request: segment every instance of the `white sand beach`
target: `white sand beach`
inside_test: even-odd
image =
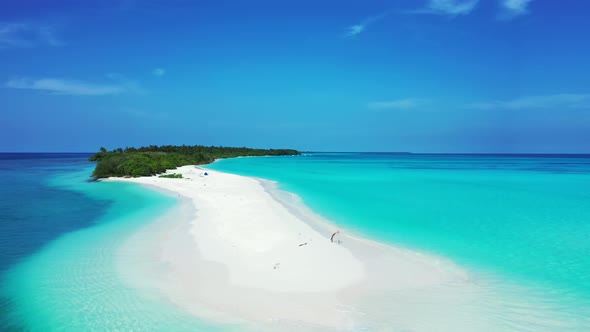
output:
[[[182,173],[183,179],[148,177],[109,180],[139,183],[179,197],[181,201],[178,207],[132,236],[122,248],[119,261],[121,273],[133,287],[143,288],[199,317],[213,321],[266,327],[288,330],[352,330],[363,328],[374,330],[389,330],[393,327],[405,328],[416,327],[416,321],[438,317],[451,327],[455,323],[448,311],[472,300],[469,296],[453,296],[458,288],[470,288],[468,274],[452,263],[441,258],[389,246],[354,236],[342,229],[339,235],[340,243],[332,243],[330,237],[338,228],[304,206],[295,195],[277,190],[272,182],[208,170],[193,166],[184,166],[168,173]],[[430,298],[443,293],[437,301]],[[468,316],[467,311],[455,319]]]

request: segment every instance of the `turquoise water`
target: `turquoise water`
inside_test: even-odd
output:
[[[280,188],[296,193],[313,209],[348,230],[390,243],[446,256],[477,276],[491,294],[505,290],[512,293],[514,284],[532,292],[530,304],[521,306],[528,298],[518,293],[519,303],[504,302],[514,312],[523,312],[523,323],[518,315],[509,317],[520,328],[534,321],[533,330],[549,330],[548,326],[563,326],[570,330],[590,330],[590,211],[590,158],[561,156],[461,156],[373,154],[316,154],[297,157],[243,158],[220,160],[208,168],[279,181]],[[87,183],[92,167],[84,155],[34,156],[17,157],[0,154],[0,271],[2,275],[0,290],[0,330],[57,331],[111,330],[180,331],[242,331],[243,327],[214,325],[195,319],[157,295],[140,291],[127,284],[118,273],[115,265],[120,245],[133,233],[175,205],[176,199],[127,183]],[[555,312],[559,324],[547,323],[531,314],[537,306],[547,312]],[[490,308],[490,317],[501,312]],[[477,306],[487,307],[483,297]]]
[[[309,207],[347,229],[390,243],[446,256],[470,270],[493,275],[500,280],[534,288],[563,309],[582,316],[589,314],[590,304],[590,157],[553,156],[404,155],[396,154],[326,154],[316,153],[299,157],[257,158],[244,158],[221,160],[207,167],[217,170],[279,181],[280,188],[299,194]]]
[[[87,183],[94,165],[85,161],[87,156],[45,158],[37,155],[30,158],[15,158],[3,156],[0,175],[4,181],[0,195],[4,209],[0,215],[2,283],[0,287],[0,330],[51,331],[155,331],[217,331],[215,327],[197,320],[157,296],[140,292],[125,283],[117,271],[116,264],[119,247],[129,235],[176,204],[175,199],[133,184],[123,183]]]

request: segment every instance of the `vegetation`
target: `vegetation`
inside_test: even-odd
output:
[[[182,174],[172,173],[174,174],[164,174],[159,176],[159,178],[183,178]]]
[[[216,159],[246,156],[266,156],[299,155],[298,151],[290,149],[252,149],[243,147],[237,148],[233,147],[197,146],[157,146],[151,146],[138,148],[128,147],[124,149],[118,148],[108,152],[103,146],[99,152],[93,155],[89,160],[98,162],[92,176],[96,179],[110,177],[130,177],[149,176],[163,173],[167,170],[186,165],[199,165],[211,163]]]

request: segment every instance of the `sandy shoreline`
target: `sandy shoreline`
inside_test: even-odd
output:
[[[208,176],[203,175],[204,170],[194,166],[184,166],[172,172],[183,174],[184,180],[152,177],[110,180],[139,183],[182,198],[180,204],[166,215],[151,223],[132,236],[121,249],[120,269],[123,276],[135,287],[150,291],[152,295],[162,297],[198,317],[214,321],[255,326],[257,330],[265,328],[291,330],[353,330],[357,329],[386,330],[393,327],[406,328],[424,315],[424,307],[440,306],[438,313],[429,318],[440,317],[452,326],[453,319],[445,316],[445,305],[458,305],[471,301],[468,290],[460,296],[447,296],[456,293],[457,288],[466,289],[471,287],[466,272],[445,259],[401,249],[342,233],[340,245],[329,240],[336,226],[318,216],[298,201],[297,196],[276,189],[272,182],[207,170]],[[429,300],[432,294],[439,294],[439,300]]]

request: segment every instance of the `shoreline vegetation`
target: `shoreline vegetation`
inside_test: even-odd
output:
[[[103,147],[88,160],[98,162],[92,175],[94,180],[111,177],[136,177],[157,175],[178,167],[188,165],[202,165],[211,163],[217,159],[251,156],[278,156],[301,155],[299,151],[292,149],[257,149],[242,147],[191,146],[175,146],[169,145],[163,146],[151,145],[151,146],[136,148],[132,147],[120,148],[108,151]]]
[[[182,174],[173,173],[171,174],[164,174],[157,176],[160,178],[183,178]]]

